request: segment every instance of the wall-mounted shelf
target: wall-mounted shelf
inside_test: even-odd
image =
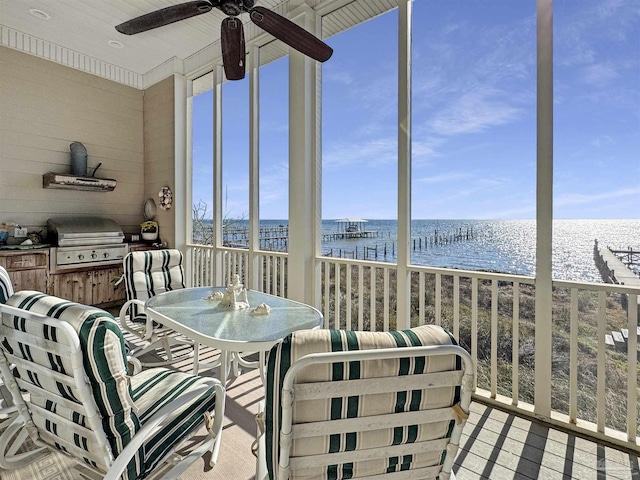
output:
[[[115,189],[117,183],[115,179],[93,178],[95,177],[78,176],[51,172],[43,174],[43,188],[58,189],[66,189],[90,191],[111,191]]]

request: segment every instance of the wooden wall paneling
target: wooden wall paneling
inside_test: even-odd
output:
[[[0,47],[0,220],[17,222],[31,230],[43,229],[49,217],[61,215],[99,215],[109,217],[120,223],[126,233],[136,233],[143,218],[141,206],[145,198],[144,163],[144,94],[141,90],[123,85],[4,47]],[[52,171],[62,173],[70,173],[69,144],[74,141],[81,141],[88,149],[88,174],[102,161],[97,177],[117,179],[118,185],[113,193],[46,190],[42,188],[42,174]]]

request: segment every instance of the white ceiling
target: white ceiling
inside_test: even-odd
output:
[[[0,0],[0,44],[48,59],[75,68],[138,88],[145,88],[172,73],[192,73],[220,59],[220,25],[225,16],[219,9],[169,25],[128,37],[116,31],[114,26],[136,17],[165,7],[182,3],[187,0]],[[284,16],[302,4],[307,4],[323,16],[323,39],[397,6],[397,0],[257,0],[257,4],[271,9]],[[265,33],[250,21],[246,13],[241,18],[245,26],[245,38],[247,43]],[[275,45],[274,58],[287,53],[286,45]],[[29,13],[32,8],[49,14],[50,19],[39,18]],[[123,48],[114,48],[108,44],[111,40],[121,43]]]
[[[220,23],[226,16],[217,8],[205,14],[133,36],[127,36],[116,31],[114,27],[123,22],[152,11],[181,3],[185,0],[0,0],[0,24],[11,29],[141,75],[174,57],[184,59],[213,43],[218,42],[220,34]],[[270,9],[287,2],[281,0],[261,0],[257,3]],[[45,11],[51,18],[46,21],[29,13],[30,8]],[[119,49],[109,46],[110,39],[119,42],[125,47]],[[245,23],[249,21],[247,13],[240,16]]]

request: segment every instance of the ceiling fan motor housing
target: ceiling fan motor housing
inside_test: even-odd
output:
[[[255,2],[254,0],[222,0],[219,7],[226,15],[231,16],[235,16],[240,15],[243,11],[245,12],[252,8]]]

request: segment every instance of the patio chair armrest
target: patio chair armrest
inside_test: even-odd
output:
[[[136,454],[145,441],[152,436],[158,429],[163,427],[165,423],[175,411],[204,393],[212,386],[216,389],[216,400],[214,410],[214,425],[209,434],[220,433],[222,425],[222,418],[224,415],[224,389],[219,381],[215,379],[208,379],[207,384],[181,396],[166,405],[145,422],[144,426],[137,432],[126,447],[117,457],[104,478],[104,480],[116,480],[120,479],[122,474],[131,460]],[[218,431],[214,431],[217,427]]]
[[[137,299],[128,300],[120,309],[119,318],[121,326],[128,332],[137,336],[141,335],[129,325],[129,322],[132,322],[131,317],[128,313],[132,306],[136,305],[140,307],[144,310],[145,303],[142,301]],[[146,327],[144,339],[147,339],[151,337],[153,329],[153,321],[147,317],[146,322]]]
[[[131,370],[130,375],[136,375],[142,371],[142,364],[140,360],[136,357],[128,355],[127,356],[127,362],[132,368],[132,372]]]

